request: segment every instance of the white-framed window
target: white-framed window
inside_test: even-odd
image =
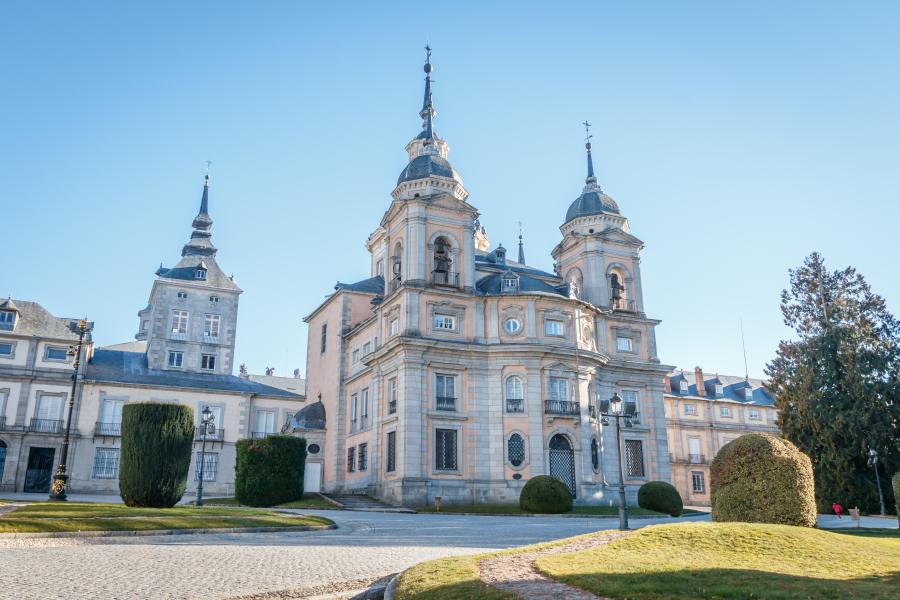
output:
[[[759,410],[757,409],[749,409],[749,419],[752,420],[761,420],[761,414]]]
[[[44,359],[50,361],[55,361],[64,362],[68,359],[67,354],[67,348],[59,346],[47,346],[45,350]]]
[[[359,399],[358,394],[352,394],[350,402],[350,411],[351,431],[356,430],[356,425],[358,421],[358,417]]]
[[[634,403],[637,411],[640,411],[639,397],[639,393],[637,390],[625,389],[621,391],[621,395],[624,402],[628,403],[629,402]]]
[[[102,402],[99,421],[97,425],[101,432],[109,432],[114,434],[118,434],[121,423],[122,415],[122,409],[125,403],[123,398],[111,398],[105,397]]]
[[[349,447],[347,455],[347,471],[351,473],[356,471],[356,447]]]
[[[565,324],[563,321],[552,319],[547,319],[545,322],[545,335],[552,336],[564,336],[565,328]]]
[[[213,295],[209,297],[209,301],[212,303],[218,303],[219,301],[219,297],[215,295]]]
[[[437,410],[447,410],[452,411],[456,409],[455,402],[456,398],[455,391],[455,376],[446,374],[436,374],[435,379],[435,397]]]
[[[616,338],[616,346],[618,351],[623,352],[633,352],[633,342],[632,338],[620,336]]]
[[[724,395],[724,388],[722,384],[716,384],[715,387],[715,396],[720,397]]]
[[[201,357],[201,369],[210,371],[215,370],[216,366],[216,356],[213,354],[202,354]]]
[[[216,481],[219,455],[217,452],[205,452],[207,453],[196,452],[195,473],[194,481],[200,481],[201,464],[203,472],[203,482],[210,482]]]
[[[525,438],[519,433],[512,433],[507,439],[507,460],[512,467],[517,468],[521,467],[525,461]]]
[[[367,424],[369,415],[369,388],[365,388],[360,392],[361,408],[361,415],[362,425],[364,428]]]
[[[213,420],[212,431],[207,434],[209,439],[217,438],[222,436],[224,427],[223,418],[223,407],[219,405],[213,405],[204,403],[200,403],[198,407],[197,424],[198,428],[200,426],[200,422],[204,408],[209,407]]]
[[[744,395],[746,400],[752,400],[753,398],[753,389],[749,386],[744,389]]]
[[[45,394],[38,392],[38,404],[35,418],[44,421],[55,421],[61,419],[62,412],[62,408],[64,397],[59,395],[53,395]]]
[[[12,331],[14,328],[16,317],[16,311],[0,311],[0,330]]]
[[[179,368],[183,366],[184,353],[181,351],[177,351],[170,350],[168,353],[167,366],[172,367]]]
[[[679,383],[679,388],[680,392],[685,393],[689,392],[689,386],[688,382],[684,379],[681,379]]]
[[[455,331],[456,327],[456,317],[452,316],[435,313],[434,318],[434,328],[438,330]]]
[[[182,310],[172,310],[172,320],[171,329],[172,333],[183,334],[187,333],[189,318],[189,312]]]
[[[142,331],[144,331],[148,330],[149,326],[149,319],[144,319],[143,321],[142,319],[141,327]]]
[[[183,291],[178,291],[177,294],[177,298],[180,299],[186,299],[187,297],[187,292]]]
[[[398,335],[399,331],[399,318],[394,318],[390,320],[389,327],[390,336]]]
[[[95,449],[95,454],[92,472],[92,478],[97,479],[114,479],[118,478],[118,472],[120,452],[120,448],[107,448],[99,447]]]
[[[357,364],[360,360],[360,348],[356,348],[352,350],[351,355],[351,360],[352,364]]]
[[[435,434],[435,470],[442,471],[454,471],[458,470],[457,450],[457,438],[458,432],[454,429],[436,429]]]
[[[383,259],[379,259],[376,263],[376,276],[384,276],[384,261]]]
[[[567,400],[568,381],[566,378],[556,377],[551,377],[549,380],[549,385],[550,401],[556,401],[563,402]]]
[[[524,391],[522,378],[517,375],[512,375],[506,378],[506,408],[507,412],[524,412]]]
[[[206,314],[204,321],[204,336],[212,338],[218,338],[220,333],[221,316],[217,314]]]
[[[731,412],[731,408],[727,406],[721,406],[720,409],[720,417],[723,418],[731,418],[732,416]]]
[[[516,334],[520,332],[522,328],[522,324],[519,319],[514,317],[509,317],[504,322],[504,329],[507,333],[512,335]]]
[[[625,469],[627,477],[638,478],[645,477],[645,472],[643,452],[643,445],[641,440],[625,440]]]
[[[0,342],[0,357],[8,358],[14,356],[14,349],[15,345],[11,342]]]
[[[372,346],[371,342],[365,342],[362,347],[362,356],[365,356],[371,353]]]
[[[388,401],[388,414],[392,414],[396,413],[397,409],[397,377],[393,377],[388,380],[388,395],[387,393]]]
[[[254,412],[254,433],[261,434],[268,434],[275,433],[276,411],[272,410],[265,410],[261,409]]]
[[[502,291],[507,292],[514,292],[518,290],[519,284],[519,279],[514,276],[504,276],[502,279]]]
[[[704,473],[700,471],[691,471],[692,487],[692,491],[695,493],[705,493],[705,480]]]
[[[206,270],[204,269],[197,269],[195,272],[195,278],[199,280],[205,280],[206,278]]]
[[[366,471],[367,469],[368,447],[368,443],[361,443],[358,447],[358,471]]]
[[[684,415],[697,415],[698,413],[696,404],[687,403],[683,405],[684,407]]]

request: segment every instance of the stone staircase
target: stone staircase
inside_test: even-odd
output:
[[[342,505],[344,510],[359,511],[398,512],[410,513],[415,511],[405,508],[392,506],[364,494],[355,494],[345,493],[343,494],[322,494],[329,499]]]

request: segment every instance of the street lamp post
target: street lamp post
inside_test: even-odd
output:
[[[48,500],[55,501],[67,501],[66,491],[68,478],[67,465],[71,429],[82,350],[86,335],[91,329],[92,324],[85,319],[81,319],[76,322],[70,322],[69,327],[73,332],[77,332],[79,337],[77,343],[69,347],[66,353],[68,357],[73,358],[74,371],[72,375],[72,385],[68,405],[68,409],[64,443],[63,443],[60,462],[53,477]]]
[[[621,428],[622,423],[629,428],[640,421],[635,402],[624,402],[618,394],[614,394],[609,400],[599,400],[599,408],[602,425],[609,425],[610,419],[615,419],[616,425],[616,445],[619,476],[619,530],[629,530],[625,484],[624,479],[624,469],[622,457]]]
[[[214,425],[214,416],[208,405],[202,410],[201,428],[201,453],[199,459],[200,463],[199,468],[199,480],[197,494],[196,506],[203,506],[203,488],[205,460],[205,451],[207,434]]]
[[[880,477],[878,469],[878,452],[873,448],[869,448],[869,456],[867,464],[872,467],[875,472],[876,481],[876,485],[878,489],[880,505],[880,512],[881,516],[886,516],[886,508],[882,488],[880,482]]]

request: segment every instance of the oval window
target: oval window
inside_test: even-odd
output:
[[[520,331],[522,326],[520,321],[516,318],[507,318],[504,324],[504,328],[507,333],[511,334],[515,334]]]
[[[518,468],[523,464],[525,457],[524,439],[520,434],[514,433],[508,438],[507,447],[507,451],[509,463],[514,467]]]
[[[315,444],[310,444],[307,449],[309,454],[318,454],[320,450],[320,446],[319,445],[314,443]]]

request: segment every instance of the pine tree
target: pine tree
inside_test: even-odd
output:
[[[892,506],[893,494],[886,482],[900,467],[900,324],[887,310],[883,299],[872,291],[862,276],[853,267],[829,273],[820,254],[812,253],[797,270],[790,270],[790,290],[782,291],[781,308],[785,324],[793,329],[798,339],[780,342],[776,356],[766,369],[779,413],[779,425],[784,436],[811,457],[815,479],[817,504],[820,512],[827,512],[834,500],[846,507],[859,506],[863,511],[878,512],[879,504],[874,472],[867,464],[869,447],[879,452],[882,488],[887,506]]]

